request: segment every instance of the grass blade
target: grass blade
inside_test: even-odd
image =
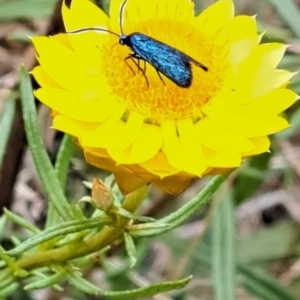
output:
[[[228,191],[223,199],[222,198],[214,214],[213,221],[212,258],[212,266],[215,295],[215,300],[235,300],[235,275],[236,271],[235,250],[235,230],[233,209],[232,200]]]
[[[300,12],[296,4],[293,0],[285,0],[284,2],[284,6],[282,0],[268,0],[269,3],[275,8],[278,13],[294,33],[299,39],[300,37],[300,29],[299,24],[300,16]]]
[[[283,287],[270,275],[263,271],[256,270],[240,265],[238,267],[239,274],[241,275],[241,284],[247,291],[253,295],[258,297],[263,300],[298,300],[294,297]]]

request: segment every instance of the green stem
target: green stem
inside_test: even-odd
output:
[[[59,248],[35,253],[21,258],[16,264],[22,269],[30,270],[55,263],[62,263],[67,261],[73,259],[96,252],[118,240],[122,236],[125,229],[121,228],[126,226],[128,219],[121,216],[118,223],[119,228],[111,227],[107,226],[103,228],[103,230],[88,240],[72,243]],[[133,212],[138,208],[145,198],[149,189],[145,186],[134,192],[126,196],[122,206],[126,210]]]

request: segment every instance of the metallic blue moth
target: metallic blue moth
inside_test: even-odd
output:
[[[119,44],[128,46],[133,52],[128,56],[124,58],[124,61],[133,72],[133,70],[127,62],[128,59],[131,59],[142,73],[146,80],[147,86],[150,86],[146,75],[146,63],[148,63],[154,67],[161,81],[165,84],[161,74],[162,74],[168,78],[178,86],[182,88],[187,88],[191,86],[193,77],[192,70],[192,64],[202,69],[207,72],[208,68],[193,58],[181,51],[173,47],[146,35],[145,34],[136,32],[128,35],[124,34],[122,25],[125,5],[128,0],[125,0],[122,4],[120,10],[120,17],[119,21],[121,34],[120,35],[105,28],[97,27],[82,28],[77,30],[71,31],[66,33],[75,34],[91,31],[100,32],[107,32],[115,35],[119,37]],[[144,68],[140,68],[140,61],[144,61]]]

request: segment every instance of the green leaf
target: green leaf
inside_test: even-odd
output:
[[[5,287],[0,289],[0,299],[7,299],[7,297],[11,296],[18,288],[19,287],[19,283],[13,282],[11,284]]]
[[[272,157],[271,153],[265,153],[258,156],[253,157],[248,160],[244,166],[239,169],[238,174],[236,181],[235,189],[233,191],[233,196],[236,204],[240,203],[245,199],[252,196],[256,192],[262,181],[266,176],[267,174],[269,162]]]
[[[241,279],[241,284],[247,291],[253,295],[258,297],[263,300],[298,300],[292,296],[285,288],[280,285],[280,283],[267,273],[261,270],[257,270],[240,265],[239,264],[238,269]]]
[[[21,227],[25,228],[34,233],[39,233],[40,231],[37,227],[26,220],[20,216],[10,211],[5,208],[4,207],[4,212],[8,219],[9,219],[13,222]]]
[[[60,183],[63,188],[66,186],[67,178],[70,162],[71,157],[74,149],[74,144],[73,139],[72,137],[68,135],[64,135],[64,137],[62,141],[58,152],[56,161],[55,165],[55,169],[57,176],[58,179]]]
[[[32,283],[28,284],[24,287],[24,290],[32,290],[41,289],[54,286],[55,284],[56,286],[56,290],[57,288],[61,291],[63,291],[63,289],[56,284],[64,280],[67,274],[67,271],[65,270],[61,270],[61,271],[51,276],[46,276],[42,273],[38,273],[38,275],[43,277],[43,279],[42,280],[38,280]]]
[[[65,197],[59,181],[56,176],[55,172],[45,149],[37,122],[37,116],[30,78],[26,70],[22,66],[21,71],[21,98],[22,102],[23,116],[28,143],[38,173],[41,180],[41,183],[47,197],[53,204],[57,211],[64,220],[71,220],[73,216],[71,207]]]
[[[121,216],[129,219],[133,219],[133,220],[145,223],[148,222],[157,222],[157,220],[153,218],[145,216],[139,216],[132,213],[126,210],[121,207],[119,207],[115,206],[109,210],[109,214],[113,214]]]
[[[72,137],[68,135],[64,135],[64,137],[62,141],[58,152],[56,161],[55,166],[55,171],[58,179],[63,190],[64,189],[65,189],[70,162],[71,156],[73,152],[74,148],[74,145]],[[53,204],[50,201],[47,214],[47,219],[46,228],[53,226],[61,222],[61,219]]]
[[[11,236],[11,242],[12,242],[14,246],[18,246],[22,243],[19,238],[18,238],[15,236]]]
[[[212,268],[215,297],[216,300],[235,300],[235,275],[236,271],[235,252],[235,232],[233,208],[231,195],[230,197],[229,192],[225,190],[221,192],[227,196],[221,198],[221,202],[217,204],[217,207],[213,217],[213,224],[212,255]]]
[[[2,164],[3,159],[6,149],[7,144],[10,134],[12,126],[15,113],[15,108],[16,104],[15,97],[11,95],[5,102],[2,114],[1,113],[0,124],[0,130],[1,134],[0,145],[0,166],[1,168]]]
[[[242,239],[239,240],[238,247],[238,252],[237,257],[239,262],[243,263],[243,265],[248,264],[253,264],[264,263],[283,258],[298,255],[297,250],[298,241],[299,227],[296,223],[290,221],[287,221],[262,229],[259,231]]]
[[[163,223],[160,221],[153,223],[152,222],[150,223],[136,224],[132,225],[126,229],[128,233],[132,236],[137,237],[141,237],[155,235],[158,233],[156,232],[162,230],[164,231],[169,228],[170,225],[165,223]]]
[[[130,264],[130,268],[133,268],[135,265],[137,261],[136,254],[136,248],[133,239],[128,233],[124,232],[124,240],[127,253],[127,254],[129,258]]]
[[[201,192],[176,211],[170,214],[166,217],[153,224],[159,225],[159,223],[168,224],[167,228],[164,226],[161,228],[153,229],[148,231],[146,230],[138,236],[151,236],[158,235],[171,230],[179,226],[190,218],[200,207],[204,205],[209,201],[211,197],[218,189],[224,181],[225,181],[229,174],[218,175],[213,177],[209,183],[201,190]]]
[[[7,221],[7,217],[4,215],[3,214],[0,218],[0,241],[2,241],[3,237],[3,233],[5,232],[4,229],[5,231]]]
[[[278,13],[294,33],[299,39],[300,37],[300,26],[299,28],[300,13],[298,7],[294,1],[292,0],[284,0],[284,6],[282,0],[268,0],[269,3],[276,9]]]
[[[11,256],[16,256],[40,244],[53,239],[60,236],[64,236],[68,234],[74,233],[88,229],[95,228],[99,226],[108,219],[104,216],[100,216],[102,217],[98,217],[90,219],[78,220],[65,222],[49,228],[30,238],[25,241],[19,246],[7,252]]]
[[[57,1],[53,0],[25,0],[27,1],[21,0],[2,0],[0,3],[1,8],[0,11],[0,21],[7,20],[23,18],[29,18],[27,19],[36,18],[43,18],[49,16],[53,13]]]
[[[110,297],[114,299],[122,299],[127,298],[132,299],[136,298],[139,299],[143,297],[147,297],[155,295],[177,289],[180,289],[184,287],[188,284],[192,277],[192,276],[187,277],[180,280],[174,281],[164,282],[155,284],[145,287],[131,290],[123,291],[105,291],[100,289],[88,281],[84,279],[78,274],[73,273],[69,275],[69,283],[76,287],[78,289],[88,294],[99,296]]]

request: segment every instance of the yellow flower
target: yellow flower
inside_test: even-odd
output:
[[[278,43],[259,44],[262,36],[257,33],[255,18],[243,15],[234,17],[233,0],[219,0],[197,16],[195,15],[192,0],[128,0],[124,8],[123,30],[126,35],[139,32],[156,39],[179,50],[208,67],[208,72],[192,64],[192,82],[190,87],[182,88],[162,75],[165,86],[153,67],[147,63],[146,74],[149,84],[132,60],[123,61],[132,52],[127,46],[118,44],[118,38],[115,34],[91,31],[78,34],[61,34],[50,37],[37,37],[33,39],[40,65],[33,70],[33,75],[41,86],[35,93],[36,97],[53,111],[53,128],[74,136],[83,150],[88,163],[113,172],[123,193],[127,193],[151,181],[168,192],[175,194],[185,189],[192,179],[201,177],[206,174],[216,174],[240,166],[243,158],[268,151],[270,144],[267,135],[283,130],[289,126],[288,122],[278,115],[297,100],[297,95],[286,87],[293,74],[285,70],[276,69],[286,49],[285,45]],[[87,0],[73,0],[70,9],[63,4],[62,11],[67,32],[90,27],[106,28],[120,35],[119,16],[123,0],[111,0],[110,17]],[[135,72],[129,68],[126,61]]]

